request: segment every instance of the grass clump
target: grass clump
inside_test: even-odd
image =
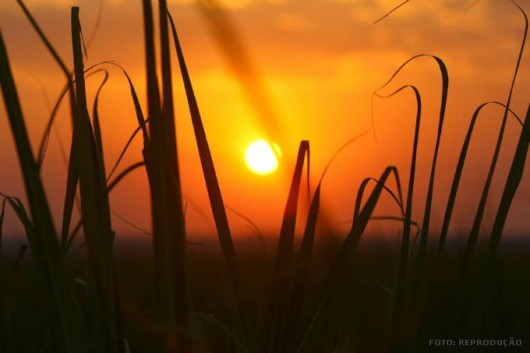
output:
[[[2,93],[24,180],[28,203],[27,207],[17,198],[2,194],[0,213],[0,280],[8,284],[0,289],[0,347],[2,351],[34,350],[72,352],[130,352],[145,344],[150,351],[182,352],[197,351],[275,352],[338,351],[423,351],[429,338],[441,333],[455,339],[470,335],[490,334],[494,320],[484,315],[496,293],[493,285],[498,279],[499,246],[513,198],[523,177],[530,140],[530,108],[523,121],[509,108],[526,40],[527,23],[510,91],[506,103],[490,102],[480,105],[473,115],[457,162],[439,237],[434,236],[431,224],[436,175],[447,105],[449,74],[443,59],[422,53],[405,61],[373,95],[388,100],[408,91],[413,93],[416,104],[415,126],[407,188],[403,188],[398,167],[388,165],[377,179],[368,176],[361,183],[354,201],[350,231],[333,251],[327,268],[315,274],[321,250],[315,246],[323,176],[312,193],[309,187],[310,141],[301,141],[286,203],[276,252],[267,274],[259,278],[262,290],[249,299],[247,278],[256,275],[242,266],[256,263],[236,251],[211,151],[176,26],[164,0],[159,1],[157,23],[154,18],[151,1],[143,0],[147,110],[144,115],[133,82],[122,66],[107,61],[85,69],[83,54],[84,48],[78,7],[71,10],[73,68],[69,70],[22,1],[16,0],[66,78],[65,86],[52,112],[36,158],[33,153],[3,38],[0,32],[0,79]],[[211,259],[197,256],[188,247],[178,159],[171,54],[172,49],[176,54],[211,208],[222,253],[223,276],[210,275],[200,289],[209,292],[218,285],[229,292],[204,300],[195,294],[197,278],[191,275],[202,272]],[[151,200],[154,296],[137,307],[130,298],[143,289],[119,283],[119,261],[114,244],[109,194],[133,169],[146,168]],[[472,228],[462,255],[448,251],[446,244],[466,159],[477,119],[485,106],[496,104],[504,109],[499,135]],[[50,335],[40,335],[36,342],[19,343],[24,330],[18,329],[12,313],[16,279],[22,270],[34,275],[22,262],[23,247],[9,270],[2,256],[2,228],[6,205],[11,207],[24,226],[38,280],[45,285],[44,315],[35,315],[40,330],[48,330]],[[408,83],[387,94],[383,93],[406,66],[424,58],[433,60],[440,76],[441,93],[436,136],[422,218],[414,221],[412,213],[417,179],[417,164],[422,118],[422,99],[420,89]],[[110,73],[103,67],[117,67],[127,78],[138,124],[110,173],[106,171],[98,101]],[[67,95],[73,124],[61,229],[56,231],[39,172],[56,111]],[[497,166],[509,114],[516,116],[522,127],[483,259],[479,259],[477,268],[471,268],[477,253],[477,238],[484,221],[485,206]],[[366,269],[375,275],[379,266],[388,266],[390,275],[370,281],[359,275],[370,255],[362,251],[369,223],[374,220],[403,223],[397,252]],[[299,199],[305,167],[310,201],[301,241],[296,243],[295,230],[299,212]],[[67,260],[74,238],[82,231],[87,264],[82,271],[70,271]],[[143,137],[142,160],[113,175],[135,136]],[[96,72],[105,74],[96,92],[93,109],[89,112],[85,81]],[[398,206],[399,214],[380,217],[375,213],[385,196]],[[81,221],[72,228],[72,213],[77,196],[81,211]],[[429,251],[430,240],[438,241],[436,252]],[[509,290],[502,305],[519,292]],[[159,41],[155,41],[155,24],[159,23]],[[156,47],[160,47],[160,62],[156,61]],[[413,228],[417,229],[418,244],[414,241]],[[219,304],[213,309],[207,305],[212,302]],[[447,330],[447,321],[456,329]]]

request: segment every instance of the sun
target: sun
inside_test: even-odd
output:
[[[270,143],[263,139],[255,141],[248,146],[245,153],[245,162],[247,167],[254,173],[260,175],[266,175],[275,172],[278,168],[278,156],[281,156],[281,152],[278,145]]]

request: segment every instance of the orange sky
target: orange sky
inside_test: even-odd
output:
[[[373,135],[370,108],[372,91],[384,83],[401,63],[415,54],[428,53],[440,56],[448,67],[450,79],[449,103],[433,212],[434,224],[441,220],[458,150],[473,111],[481,102],[506,99],[524,28],[522,17],[509,1],[482,0],[467,10],[474,1],[411,1],[376,26],[371,23],[400,2],[383,0],[222,0],[256,74],[243,83],[234,69],[234,64],[223,53],[199,7],[192,0],[169,1],[182,41],[226,204],[251,219],[265,233],[278,230],[299,140],[308,139],[311,144],[312,181],[314,185],[334,152],[348,140],[365,131],[371,131],[338,156],[324,180],[323,195],[327,221],[339,231],[347,230],[358,186],[363,177],[378,176],[386,165],[395,164],[400,170],[403,186],[407,183],[413,132],[414,103],[409,92],[388,101],[376,100],[374,124],[378,141]],[[100,25],[94,33],[100,1],[89,1],[27,0],[26,3],[67,63],[71,63],[69,19],[69,5],[80,5],[85,39],[90,39],[87,66],[106,60],[116,60],[128,70],[143,100],[144,94],[143,39],[140,1],[124,0],[105,1],[101,11]],[[36,148],[52,104],[64,83],[62,74],[47,53],[14,1],[1,1],[0,6],[0,26],[7,45],[31,136]],[[180,81],[175,80],[179,149],[188,226],[193,233],[211,233],[213,226],[190,121]],[[436,117],[440,96],[440,78],[433,61],[422,59],[404,71],[392,87],[412,82],[420,88],[425,105],[419,165],[416,219],[420,217],[428,174],[427,162],[432,149]],[[100,100],[107,166],[109,170],[135,127],[134,113],[125,79],[119,71],[110,67],[111,79]],[[465,230],[471,226],[470,214],[477,202],[502,113],[499,108],[489,108],[479,124],[480,130],[476,137],[454,221],[454,230]],[[132,175],[113,192],[111,202],[116,213],[145,229],[150,227],[148,195],[144,171]],[[61,211],[66,173],[60,155],[59,142],[68,143],[69,124],[64,107],[52,136],[42,175],[57,219]],[[268,134],[277,140],[284,153],[279,172],[271,176],[255,176],[244,167],[243,156],[245,147],[254,140]],[[0,192],[20,196],[24,194],[4,107],[0,111]],[[508,221],[507,232],[528,232],[530,183],[523,181]],[[522,117],[526,112],[530,79],[529,56],[525,54],[511,107]],[[502,181],[512,157],[502,163],[488,213],[494,214]],[[514,123],[510,123],[505,156],[512,153],[519,131]],[[122,168],[141,159],[139,139],[127,154]],[[229,212],[230,223],[239,234],[247,230],[244,220]],[[138,232],[116,217],[113,228],[124,234]],[[5,225],[7,233],[16,233],[20,228],[11,212]],[[396,228],[379,222],[372,229],[396,233]],[[395,212],[395,208],[381,209],[379,215]],[[249,93],[249,87],[260,83],[258,92]],[[257,94],[263,102],[253,103],[249,98]],[[262,104],[269,105],[271,110],[265,114]],[[100,78],[90,79],[95,85]]]

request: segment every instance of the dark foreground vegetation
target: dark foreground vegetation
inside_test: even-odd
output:
[[[301,352],[528,351],[530,327],[529,287],[530,262],[523,238],[510,247],[503,242],[505,224],[515,194],[523,176],[530,139],[530,112],[512,112],[510,105],[525,43],[528,24],[524,11],[525,31],[507,101],[483,103],[471,118],[468,132],[460,153],[439,234],[432,231],[431,215],[440,141],[446,137],[443,130],[450,76],[442,58],[420,54],[406,61],[373,96],[389,98],[408,92],[414,95],[417,104],[416,127],[406,188],[401,183],[401,170],[389,165],[380,175],[366,178],[359,187],[350,231],[346,235],[315,238],[320,204],[320,182],[313,192],[301,239],[295,242],[299,190],[309,156],[309,142],[302,141],[299,148],[276,251],[271,256],[239,247],[236,252],[213,162],[177,32],[164,0],[159,1],[160,63],[156,61],[153,11],[149,0],[143,0],[147,89],[147,112],[142,111],[132,80],[128,82],[138,121],[137,135],[143,140],[142,162],[121,168],[118,175],[106,172],[97,103],[105,78],[89,111],[84,79],[95,72],[107,74],[111,67],[128,73],[116,64],[108,62],[85,68],[78,8],[72,8],[71,40],[74,68],[68,68],[24,5],[20,0],[19,5],[65,75],[65,88],[56,105],[68,99],[73,126],[63,215],[59,231],[54,225],[40,174],[45,143],[56,114],[54,109],[38,152],[32,151],[22,111],[4,40],[0,35],[0,80],[4,104],[16,146],[26,189],[27,205],[14,196],[1,194],[0,230],[5,207],[11,207],[25,227],[29,256],[2,257],[0,277],[0,352],[134,352],[138,351]],[[220,246],[214,254],[189,246],[185,226],[176,146],[170,52],[175,50],[185,90]],[[502,116],[496,146],[471,229],[461,244],[447,246],[456,196],[462,193],[460,182],[477,119],[487,105],[501,106]],[[413,65],[417,60],[431,60],[440,78],[441,90],[437,137],[432,156],[425,206],[419,220],[412,219],[420,122],[422,118],[420,90],[410,83],[385,96],[381,92],[405,66]],[[117,247],[111,221],[109,191],[132,171],[143,167],[149,180],[152,209],[152,252],[137,252]],[[482,237],[486,206],[509,118],[519,121],[520,132],[498,208],[493,214],[491,232]],[[366,230],[382,197],[393,199],[400,212],[387,220],[402,223],[398,244],[375,243],[366,239]],[[71,215],[76,197],[80,200],[81,220],[77,225]]]
[[[468,312],[472,307],[463,307],[459,280],[454,275],[458,270],[458,258],[463,252],[463,244],[453,244],[444,261],[445,265],[434,282],[435,293],[425,311],[420,334],[411,329],[399,337],[393,335],[388,321],[391,314],[393,274],[399,251],[398,242],[385,240],[367,240],[359,249],[351,283],[343,283],[343,289],[347,294],[347,300],[340,306],[341,318],[332,330],[329,326],[337,320],[330,317],[335,309],[332,305],[318,329],[309,340],[307,351],[330,351],[330,347],[339,352],[407,352],[412,350],[430,352],[526,352],[530,336],[530,307],[528,303],[530,267],[529,247],[517,242],[511,243],[503,250],[487,287],[487,295],[477,295],[475,302],[481,301],[482,309],[480,326],[463,334],[462,325],[455,325],[460,311]],[[116,270],[121,306],[122,331],[132,352],[165,351],[165,338],[156,325],[153,255],[149,248],[150,239],[141,240],[121,241],[115,250]],[[3,278],[10,280],[6,290],[4,320],[10,335],[2,335],[5,352],[25,352],[54,351],[57,343],[50,325],[54,320],[54,314],[43,292],[44,284],[39,270],[27,255],[16,267],[16,272],[11,271],[15,266],[15,251],[3,258]],[[198,351],[221,352],[237,351],[237,345],[225,323],[230,322],[232,313],[228,303],[231,296],[221,258],[214,245],[189,246],[189,282],[194,312],[192,318],[199,341]],[[243,244],[238,249],[240,273],[244,279],[241,291],[241,304],[250,323],[262,323],[266,316],[274,258],[254,246],[250,248]],[[319,242],[314,257],[302,307],[309,307],[318,294],[319,288],[340,248],[339,241]],[[86,277],[86,260],[81,247],[71,253],[67,264],[69,277],[81,279]],[[82,306],[88,307],[89,289],[79,285],[75,293]],[[472,339],[503,340],[502,346],[483,346],[471,345]],[[461,347],[449,347],[440,344],[440,340],[464,340]],[[520,346],[515,343],[516,339],[523,342]],[[477,280],[478,274],[473,274],[473,281]],[[509,346],[510,337],[515,341]],[[413,349],[409,346],[414,339]]]

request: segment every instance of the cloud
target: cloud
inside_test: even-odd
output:
[[[283,31],[292,32],[302,32],[305,30],[307,30],[310,25],[309,21],[302,17],[298,15],[290,13],[280,13],[276,18],[275,25],[276,23],[277,28]]]

